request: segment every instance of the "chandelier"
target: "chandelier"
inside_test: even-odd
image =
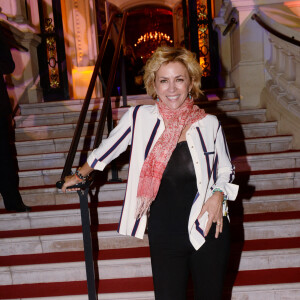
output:
[[[143,35],[142,34],[134,45],[136,48],[139,44],[149,42],[155,42],[159,43],[163,40],[172,44],[173,42],[173,40],[171,40],[171,37],[165,33],[161,32],[153,31],[155,32],[150,31],[152,32],[148,32]]]

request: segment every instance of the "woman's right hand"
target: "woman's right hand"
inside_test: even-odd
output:
[[[66,176],[64,179],[65,182],[62,187],[62,191],[65,193],[68,187],[75,185],[83,181],[81,180],[74,175],[68,175],[70,176]],[[68,191],[75,191],[80,189],[78,188],[71,188],[73,189],[68,189]]]

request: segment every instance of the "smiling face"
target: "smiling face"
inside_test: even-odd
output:
[[[192,87],[192,83],[189,76],[188,72],[186,68],[182,63],[178,62],[170,62],[162,64],[158,71],[156,72],[156,76],[154,84],[156,93],[160,101],[162,101],[169,108],[174,110],[179,108],[183,104],[187,98],[188,94]]]

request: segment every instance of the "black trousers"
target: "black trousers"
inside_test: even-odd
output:
[[[158,236],[157,232],[153,235],[150,228],[148,228],[154,287],[156,300],[186,300],[188,280],[191,274],[194,290],[194,299],[199,300],[218,300],[222,298],[223,285],[230,248],[230,236],[229,223],[227,217],[223,217],[223,231],[216,240],[215,236],[216,224],[214,223],[211,228],[204,244],[200,249],[196,251],[191,244],[187,235],[183,236]]]
[[[0,182],[0,192],[3,198],[5,207],[7,209],[15,209],[22,204],[23,204],[21,196],[18,189],[19,182],[19,178],[17,172],[17,162],[15,156],[13,147],[11,143],[11,121],[8,117],[1,115],[0,118],[0,163],[2,170],[2,176]]]

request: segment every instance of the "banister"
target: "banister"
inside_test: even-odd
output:
[[[263,21],[258,15],[254,13],[251,18],[253,20],[254,20],[265,29],[272,34],[285,41],[295,45],[298,46],[300,46],[300,41],[296,40],[294,37],[290,37],[283,34],[272,28]]]
[[[122,38],[126,23],[127,17],[127,12],[124,12],[122,23],[117,43],[114,54],[110,72],[109,74],[107,86],[104,100],[102,108],[95,138],[93,148],[97,148],[100,144],[102,140],[104,129],[105,123],[107,116],[109,107],[111,107],[110,98],[111,93],[114,82],[115,75],[118,62],[121,45]]]
[[[231,29],[234,25],[238,23],[235,18],[231,18],[230,22],[228,24],[222,34],[223,36],[227,35],[227,34]]]
[[[77,187],[83,189],[77,191],[80,199],[80,207],[82,227],[85,262],[87,280],[88,294],[88,300],[97,300],[97,295],[95,269],[96,267],[98,269],[97,263],[95,264],[93,254],[93,246],[91,230],[90,226],[91,222],[89,210],[88,199],[89,186],[91,182],[90,180],[86,180],[85,182],[79,183],[83,185]],[[108,35],[111,29],[113,17],[122,15],[113,14],[111,18],[103,39],[99,53],[92,76],[80,114],[72,141],[70,148],[61,178],[61,181],[56,183],[57,188],[61,188],[63,184],[65,176],[71,174],[71,169],[77,149],[90,101],[99,71],[108,39]],[[123,16],[121,28],[118,39],[117,45],[116,45],[105,94],[95,140],[94,147],[98,146],[102,139],[105,122],[107,118],[112,122],[112,115],[110,96],[114,81],[121,45],[122,38],[126,22],[127,12],[124,12]]]
[[[108,39],[109,35],[113,22],[114,18],[118,15],[114,11],[110,19],[102,41],[97,60],[92,75],[84,101],[75,130],[73,138],[70,147],[61,177],[61,179],[65,178],[68,175],[70,175],[73,162],[75,157],[83,127],[93,91],[103,58]]]

